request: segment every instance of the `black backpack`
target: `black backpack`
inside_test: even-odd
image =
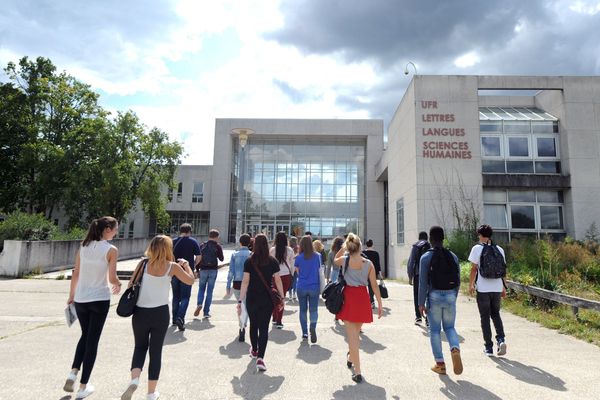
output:
[[[431,260],[429,268],[429,279],[433,289],[440,290],[448,290],[457,288],[460,283],[460,277],[459,268],[453,256],[450,251],[444,248],[439,248],[437,247],[430,250],[433,254]]]
[[[488,245],[488,244],[479,243],[483,247],[480,258],[479,267],[479,273],[482,277],[490,279],[506,278],[506,264],[503,256],[497,246],[492,243]]]
[[[201,266],[208,267],[217,267],[218,265],[217,252],[217,248],[216,244],[209,240],[209,241],[205,242],[201,249]]]

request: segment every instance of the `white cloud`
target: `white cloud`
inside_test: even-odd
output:
[[[569,6],[569,9],[575,12],[583,14],[592,15],[592,16],[600,12],[600,2],[579,1],[575,1],[574,3]]]
[[[480,58],[477,54],[476,52],[472,51],[470,52],[462,55],[458,57],[454,60],[454,65],[459,68],[466,68],[471,67],[480,62]]]

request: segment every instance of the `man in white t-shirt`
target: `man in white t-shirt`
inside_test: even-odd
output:
[[[491,226],[487,225],[481,225],[477,230],[479,237],[479,243],[472,247],[468,260],[471,262],[472,267],[470,275],[470,282],[469,291],[472,296],[476,290],[476,296],[481,322],[482,331],[485,344],[484,354],[488,356],[493,356],[493,346],[490,319],[492,320],[496,331],[497,355],[502,355],[506,354],[506,345],[503,324],[500,314],[500,308],[501,298],[506,297],[506,292],[504,278],[498,278],[492,279],[483,277],[480,272],[481,258],[485,246],[496,246],[504,261],[506,263],[504,250],[499,246],[493,245],[491,239],[493,231]]]

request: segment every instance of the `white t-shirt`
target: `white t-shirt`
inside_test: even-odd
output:
[[[287,266],[285,262],[284,262],[279,265],[280,268],[279,275],[282,276],[290,275],[290,271],[293,272],[294,268],[294,260],[295,256],[294,252],[292,248],[288,246],[286,250],[285,260],[287,261]],[[275,247],[271,247],[270,252],[270,256],[275,257],[276,252]]]
[[[115,247],[105,240],[100,241],[91,241],[86,247],[82,246],[79,253],[80,261],[79,278],[75,292],[74,301],[80,303],[111,300],[111,293],[107,278],[108,266],[108,261],[107,257],[109,250]]]
[[[482,277],[478,272],[476,282],[476,288],[478,292],[485,293],[499,293],[503,291],[503,283],[501,278],[493,279],[486,278]],[[483,250],[483,246],[477,243],[471,250],[468,260],[469,261],[479,266],[481,255]],[[496,246],[502,255],[506,263],[504,250],[500,246]]]

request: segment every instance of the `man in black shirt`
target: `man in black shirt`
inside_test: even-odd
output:
[[[192,225],[185,223],[180,226],[180,236],[173,241],[173,251],[175,260],[184,259],[193,267],[199,261],[200,247],[196,239],[191,237],[192,231]],[[191,294],[191,286],[180,281],[177,277],[173,276],[171,282],[173,295],[172,302],[172,320],[174,325],[177,325],[180,331],[184,331],[185,317]]]
[[[381,271],[380,259],[379,255],[377,251],[373,249],[373,240],[369,238],[366,242],[367,248],[362,252],[362,256],[370,260],[375,268],[376,275],[378,279],[383,279]],[[375,308],[374,293],[372,289],[370,283],[368,286],[372,308]]]
[[[419,233],[419,240],[413,244],[407,265],[407,273],[409,278],[409,282],[413,287],[413,291],[415,314],[415,324],[419,324],[422,322],[422,318],[418,304],[419,280],[419,276],[420,258],[425,252],[431,248],[428,238],[427,232],[423,231]],[[426,322],[427,324],[427,317]]]

